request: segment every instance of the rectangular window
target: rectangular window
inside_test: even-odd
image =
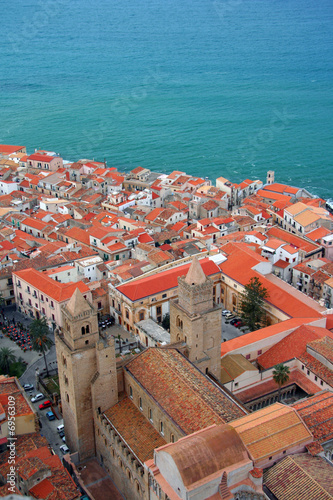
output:
[[[250,354],[247,354],[246,357],[246,359],[250,359],[251,355],[250,357]]]
[[[258,350],[258,353],[256,354],[261,355],[262,354],[262,350]]]
[[[161,306],[157,306],[156,309],[156,311],[157,315],[161,315],[162,311],[162,307]]]

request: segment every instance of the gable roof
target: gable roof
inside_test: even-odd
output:
[[[108,410],[104,412],[105,417],[109,420],[142,463],[149,459],[153,458],[154,449],[164,445],[166,441],[144,416],[128,397],[126,397]]]
[[[192,364],[188,359],[175,349],[169,348],[149,348],[127,364],[125,368],[154,400],[172,420],[184,434],[189,434],[213,424],[221,424],[242,416],[247,412],[219,387],[213,383]]]
[[[301,499],[316,500],[332,500],[333,496],[332,467],[325,459],[304,454],[288,456],[269,469],[265,471],[263,481],[265,486],[277,500],[297,500]]]
[[[174,288],[178,287],[178,277],[186,275],[190,267],[190,263],[177,267],[146,277],[141,278],[131,282],[117,286],[117,290],[133,301],[139,300],[152,295]],[[206,276],[211,276],[219,273],[219,269],[217,265],[208,258],[206,258],[199,261]]]
[[[264,369],[271,368],[277,364],[286,362],[299,356],[305,351],[308,343],[314,340],[320,339],[329,334],[333,339],[333,333],[326,329],[309,325],[301,325],[279,342],[273,346],[263,354],[257,358],[258,364]]]
[[[71,298],[76,288],[79,288],[81,292],[85,293],[89,292],[89,287],[81,281],[75,283],[71,282],[67,283],[63,283],[56,281],[49,277],[44,273],[32,268],[13,272],[13,274],[25,281],[38,290],[58,302],[66,301]]]
[[[324,443],[333,439],[333,393],[329,391],[323,391],[311,397],[293,404],[294,407],[304,421],[318,443]]]
[[[296,411],[292,408],[276,402],[275,404],[257,411],[230,423],[230,425],[236,429],[255,462],[267,459],[268,457],[279,453],[297,445],[306,444],[312,442],[312,435],[305,425]]]

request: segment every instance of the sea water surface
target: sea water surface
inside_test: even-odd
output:
[[[222,175],[235,182],[248,178],[265,180],[267,170],[274,170],[277,181],[303,187],[324,198],[333,197],[333,0],[134,0],[9,0],[0,0],[2,26],[0,64],[0,143],[26,145],[30,153],[36,148],[49,149],[72,161],[82,158],[106,159],[108,166],[129,169],[139,165],[166,173],[177,170],[214,179]]]

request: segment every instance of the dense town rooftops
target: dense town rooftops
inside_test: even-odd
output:
[[[188,263],[150,276],[141,278],[129,283],[123,284],[117,287],[117,290],[133,301],[140,300],[148,296],[152,295],[174,288],[178,287],[178,277],[186,275],[190,267],[191,263]],[[217,265],[207,257],[199,261],[206,276],[211,276],[219,273],[219,269]]]

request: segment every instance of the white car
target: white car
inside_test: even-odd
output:
[[[60,448],[61,452],[64,454],[69,453],[69,449],[67,445],[63,444],[65,445],[61,445]]]
[[[222,316],[225,316],[231,312],[228,310],[223,310],[222,312]]]
[[[31,402],[33,403],[44,399],[46,397],[41,393],[39,393],[37,394],[31,398]]]
[[[24,388],[25,391],[32,391],[34,388],[35,387],[31,384],[24,384],[23,388]]]

